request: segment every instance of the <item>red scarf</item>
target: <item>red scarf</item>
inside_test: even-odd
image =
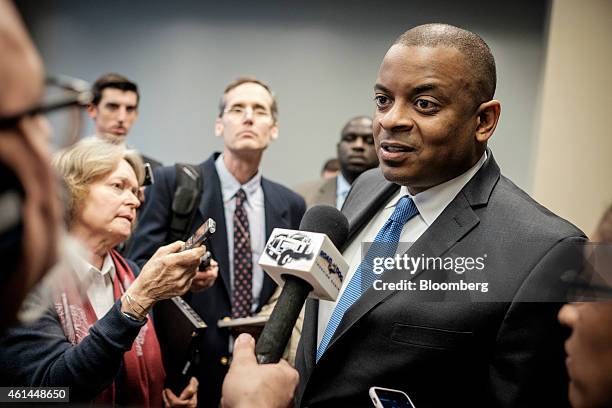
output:
[[[94,402],[114,406],[116,402],[116,387],[121,387],[122,405],[152,407],[158,407],[163,405],[162,394],[165,377],[159,344],[150,318],[141,329],[130,350],[123,355],[124,381],[120,384],[115,382],[95,398]],[[78,344],[88,335],[89,329],[97,320],[95,312],[87,296],[81,296],[75,283],[63,287],[56,296],[55,307],[68,340],[74,345]],[[116,250],[111,250],[110,254],[116,269],[116,276],[113,282],[115,301],[121,297],[125,291],[135,279],[134,275],[124,258]]]

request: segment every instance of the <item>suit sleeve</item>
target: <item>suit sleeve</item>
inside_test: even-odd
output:
[[[136,337],[145,323],[134,322],[124,316],[120,311],[119,299],[108,313],[91,327],[88,335],[78,345],[72,345],[65,336],[56,312],[51,308],[36,322],[11,328],[0,341],[0,360],[4,370],[11,375],[12,385],[22,386],[51,387],[66,386],[70,387],[70,401],[90,401],[113,382],[118,373],[124,353],[130,350]]]
[[[534,268],[517,293],[509,307],[498,332],[496,346],[489,368],[493,405],[500,407],[541,407],[545,406],[568,407],[568,380],[564,363],[564,342],[569,332],[558,323],[557,317],[564,291],[560,278],[561,274],[568,269],[580,270],[582,259],[576,254],[568,254],[568,245],[578,248],[585,238],[574,237],[561,241],[551,248]]]
[[[147,188],[145,192],[145,201],[142,207],[139,209],[138,224],[131,239],[131,243],[126,257],[133,261],[141,267],[147,262],[160,246],[168,244],[168,235],[170,227],[171,209],[175,186],[175,176],[174,167],[166,167],[155,170],[155,183]]]

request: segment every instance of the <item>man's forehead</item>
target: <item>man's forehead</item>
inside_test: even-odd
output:
[[[351,134],[372,134],[372,121],[369,119],[363,118],[352,121],[346,125],[342,132],[342,135]]]
[[[115,88],[104,88],[102,92],[101,100],[108,101],[118,101],[126,103],[136,103],[137,97],[136,92],[129,90],[123,90]]]
[[[458,49],[447,46],[437,46],[433,47],[423,46],[408,46],[397,44],[390,48],[384,58],[379,70],[375,89],[385,91],[389,85],[411,85],[420,91],[435,90],[439,87],[451,83],[461,83],[468,82],[469,73],[466,68],[466,62],[464,56]]]
[[[232,89],[225,95],[225,100],[228,105],[232,105],[240,103],[259,103],[271,106],[272,102],[272,97],[268,91],[262,86],[256,83],[247,82],[249,83],[243,83]]]
[[[396,62],[404,60],[407,62],[417,59],[420,61],[424,61],[433,60],[434,62],[463,61],[464,57],[463,53],[456,47],[445,45],[428,46],[420,45],[411,45],[395,44],[389,48],[383,59],[383,64],[386,62],[392,61]]]

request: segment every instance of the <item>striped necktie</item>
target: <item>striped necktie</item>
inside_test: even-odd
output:
[[[375,275],[372,271],[373,263],[374,258],[385,257],[393,257],[397,249],[401,232],[405,223],[417,214],[418,210],[412,199],[406,195],[400,199],[393,212],[376,236],[373,242],[362,261],[349,282],[337,304],[328,323],[317,352],[316,359],[317,363],[326,349],[333,335],[340,323],[345,313],[359,298],[365,290],[373,284]]]

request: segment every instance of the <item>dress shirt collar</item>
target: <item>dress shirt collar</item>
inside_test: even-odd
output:
[[[401,197],[408,195],[413,199],[420,215],[429,227],[451,202],[463,188],[479,170],[487,159],[487,152],[485,152],[476,164],[464,173],[452,179],[428,189],[413,196],[408,191],[407,186],[402,186],[399,194],[386,208],[395,207]]]
[[[215,165],[221,184],[223,199],[224,203],[231,201],[235,196],[241,187],[245,192],[247,197],[247,202],[251,202],[253,196],[261,187],[261,172],[258,168],[257,174],[242,186],[228,170],[223,160],[223,154],[220,154],[216,160]]]
[[[81,257],[76,257],[71,261],[74,269],[81,282],[87,287],[92,283],[95,276],[100,275],[104,278],[108,275],[113,282],[116,274],[115,266],[109,253],[107,253],[104,259],[102,267],[100,270],[94,266],[87,260]]]

